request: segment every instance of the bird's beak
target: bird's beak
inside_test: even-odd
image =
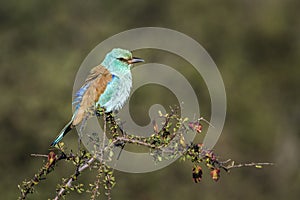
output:
[[[133,58],[128,60],[128,62],[127,60],[128,64],[132,64],[141,62],[145,62],[143,59],[134,57]]]

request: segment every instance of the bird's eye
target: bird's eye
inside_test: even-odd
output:
[[[124,58],[120,57],[121,58],[116,58],[119,60],[123,62],[127,62],[128,61]]]

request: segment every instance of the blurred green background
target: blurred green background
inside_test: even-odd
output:
[[[129,174],[120,172],[116,172],[117,184],[113,191],[113,199],[205,199],[209,200],[218,199],[300,199],[300,159],[299,152],[300,130],[299,126],[300,114],[300,95],[299,91],[300,63],[300,0],[226,0],[212,0],[135,1],[131,0],[121,1],[68,1],[49,0],[5,1],[1,0],[0,5],[0,83],[0,131],[1,135],[0,184],[1,199],[16,199],[19,193],[17,186],[23,179],[32,177],[41,164],[41,158],[31,158],[29,153],[47,153],[50,143],[64,124],[70,118],[73,82],[79,66],[88,53],[100,42],[113,35],[131,28],[154,26],[169,28],[185,33],[199,42],[209,53],[219,68],[224,80],[227,94],[228,106],[226,122],[223,133],[215,148],[218,155],[243,162],[252,161],[264,161],[275,162],[277,166],[260,169],[245,168],[234,170],[229,174],[222,173],[219,183],[214,183],[210,178],[208,172],[204,172],[204,180],[198,184],[193,183],[191,176],[191,163],[176,162],[164,169],[146,174]],[[60,164],[48,180],[37,187],[37,193],[27,199],[46,199],[54,196],[56,183],[60,182],[60,178],[68,176],[73,169],[68,169],[68,165]],[[77,135],[73,133],[64,138],[67,144],[77,144]],[[93,181],[94,174],[90,171],[80,178],[86,183]],[[71,194],[67,199],[88,199],[88,195]],[[207,96],[204,84],[195,89],[200,95]],[[174,57],[174,62],[167,62],[170,66],[179,64]],[[153,98],[161,94],[151,90]],[[147,98],[142,96],[137,100],[143,102]],[[208,106],[204,111],[210,111]]]

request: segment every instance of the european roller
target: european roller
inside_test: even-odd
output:
[[[106,55],[102,63],[91,70],[82,87],[77,92],[74,99],[73,104],[75,108],[74,113],[69,123],[62,129],[60,133],[52,143],[51,146],[53,146],[60,142],[65,135],[72,129],[81,123],[83,123],[90,117],[95,114],[99,107],[104,108],[106,113],[120,110],[125,103],[129,96],[132,85],[132,81],[131,68],[134,63],[143,62],[144,60],[132,56],[130,51],[118,48],[115,48]]]

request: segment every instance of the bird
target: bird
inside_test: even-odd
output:
[[[59,134],[51,144],[51,146],[54,146],[60,142],[65,135],[75,127],[81,124],[80,126],[84,126],[85,121],[96,113],[99,107],[103,108],[106,113],[118,111],[121,109],[129,97],[132,84],[132,78],[131,69],[134,63],[144,62],[143,59],[132,56],[132,52],[128,50],[119,48],[114,48],[107,54],[101,64],[91,69],[91,70],[84,83],[81,87],[75,94],[74,99],[72,103],[75,109],[71,119],[64,127]]]

